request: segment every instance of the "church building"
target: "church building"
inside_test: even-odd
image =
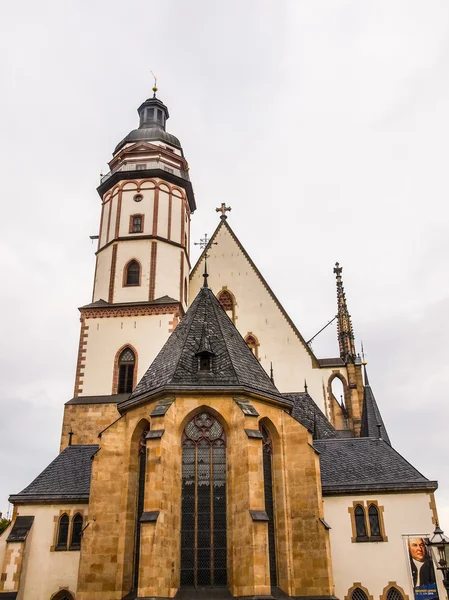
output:
[[[170,111],[155,93],[138,107],[139,123],[115,148],[108,173],[100,180],[101,213],[92,300],[79,309],[81,326],[73,397],[65,402],[59,454],[23,491],[12,490],[13,519],[0,538],[0,600],[126,600],[219,598],[341,600],[405,600],[445,598],[445,591],[424,543],[438,522],[434,494],[438,482],[428,480],[395,450],[367,376],[366,363],[358,356],[339,263],[335,266],[338,343],[334,357],[317,358],[230,226],[229,206],[217,208],[217,226],[210,239],[205,236],[199,261],[191,265],[190,221],[197,207],[186,158],[179,139],[165,130]],[[334,390],[337,380],[342,390],[341,398]]]

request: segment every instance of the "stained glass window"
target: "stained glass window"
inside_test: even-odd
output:
[[[263,438],[263,464],[264,484],[265,510],[268,516],[268,544],[269,554],[270,576],[271,587],[277,586],[276,544],[275,535],[275,521],[274,508],[273,485],[272,460],[273,450],[272,441],[268,431],[262,424],[260,428]]]
[[[130,393],[133,388],[133,380],[135,364],[135,356],[130,348],[125,348],[121,354],[119,358],[119,362],[118,366],[119,370],[118,385],[117,393]]]
[[[368,510],[368,514],[370,527],[370,537],[381,537],[380,523],[378,510],[375,505],[370,505]]]
[[[66,550],[67,548],[68,539],[69,523],[69,516],[65,514],[61,516],[59,522],[58,535],[56,549],[59,550]]]
[[[366,538],[367,534],[365,516],[365,512],[362,506],[357,505],[354,510],[355,521],[356,527],[356,532],[357,538]]]
[[[386,600],[403,600],[403,596],[402,595],[398,589],[394,587],[391,587],[388,591],[387,593]]]
[[[351,595],[351,600],[368,600],[367,596],[363,590],[357,587],[357,588],[354,589]]]
[[[82,515],[78,513],[74,517],[72,523],[72,530],[70,546],[70,550],[75,550],[80,549],[81,543],[81,537],[83,525],[83,519]]]
[[[226,447],[225,436],[222,426],[213,416],[205,411],[194,416],[184,430],[182,442],[182,505],[181,538],[181,586],[225,586],[227,582],[226,506]]]

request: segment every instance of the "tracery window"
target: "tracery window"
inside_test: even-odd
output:
[[[393,585],[388,591],[386,596],[386,600],[404,600],[403,596],[399,590],[395,587]]]
[[[136,286],[140,285],[140,264],[135,260],[131,260],[128,264],[126,268],[125,277],[125,286]]]
[[[253,354],[258,358],[258,351],[259,343],[257,339],[252,333],[248,333],[245,338],[245,341],[247,345],[250,349]]]
[[[267,429],[262,423],[260,428],[263,438],[263,463],[264,485],[265,509],[268,516],[268,544],[269,554],[270,576],[270,583],[272,587],[277,586],[276,542],[275,535],[274,497],[273,488],[273,470],[272,465],[273,447],[271,438]]]
[[[57,536],[56,550],[67,550],[68,537],[69,527],[69,518],[67,514],[63,514],[59,519]]]
[[[181,531],[181,586],[224,586],[227,582],[226,504],[226,440],[223,428],[216,418],[207,412],[201,412],[193,417],[184,430],[182,438],[182,508]]]
[[[118,376],[118,384],[117,393],[128,393],[132,392],[135,366],[135,356],[133,352],[130,348],[125,348],[120,355],[118,362],[118,367],[119,371]]]
[[[220,304],[223,309],[228,315],[235,323],[235,303],[233,295],[226,289],[222,289],[219,293],[217,297]]]
[[[361,588],[357,587],[352,591],[351,598],[351,600],[368,600],[368,598],[366,594]]]
[[[356,527],[356,532],[357,538],[367,538],[367,531],[366,526],[365,511],[363,507],[359,505],[357,505],[354,510],[354,514]]]
[[[77,513],[74,517],[72,521],[72,526],[70,546],[70,550],[79,550],[81,545],[81,538],[83,526],[83,518],[81,514]]]
[[[51,597],[51,600],[74,600],[73,596],[69,591],[65,590],[61,590]]]

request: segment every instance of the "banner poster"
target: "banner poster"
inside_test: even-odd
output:
[[[419,537],[417,536],[404,536],[406,539],[407,557],[407,561],[410,567],[410,571],[413,587],[415,600],[431,600],[439,598],[438,594],[433,561],[430,549],[426,546],[425,542],[426,536]]]

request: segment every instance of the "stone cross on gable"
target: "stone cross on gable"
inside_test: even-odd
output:
[[[227,207],[225,203],[221,203],[221,207],[215,209],[217,213],[218,212],[221,213],[220,218],[224,220],[224,219],[228,219],[227,218],[226,212],[228,212],[232,210],[231,207]]]

